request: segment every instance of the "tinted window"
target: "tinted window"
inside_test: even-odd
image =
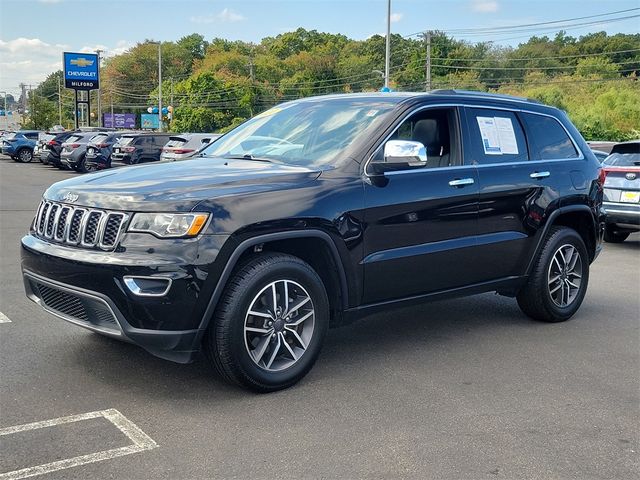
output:
[[[563,126],[554,118],[535,114],[523,113],[522,116],[527,128],[528,135],[530,140],[533,160],[565,159],[576,158],[578,154],[573,144]]]
[[[25,134],[25,137],[29,139],[37,139],[39,134],[38,132],[33,132]]]
[[[624,154],[618,153],[614,153],[607,157],[603,162],[603,166],[621,167],[640,166],[640,152],[638,153],[630,153]]]
[[[403,140],[420,142],[424,145],[427,155],[427,165],[423,168],[431,168],[446,167],[460,164],[457,146],[458,131],[457,126],[457,120],[454,109],[426,109],[411,116],[403,121],[397,129],[388,140]],[[384,162],[384,143],[373,156],[373,161]]]
[[[103,143],[107,140],[108,136],[108,134],[99,134],[92,137],[91,137],[89,141],[93,143]]]
[[[470,135],[471,150],[470,163],[485,164],[517,162],[529,160],[526,140],[522,126],[514,112],[500,110],[467,108],[468,116],[468,124]]]

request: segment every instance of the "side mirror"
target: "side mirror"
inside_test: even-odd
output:
[[[421,142],[401,140],[391,140],[385,143],[383,155],[385,161],[379,162],[372,162],[370,164],[376,173],[383,173],[387,171],[403,170],[415,168],[421,168],[427,166],[427,159],[426,148]]]

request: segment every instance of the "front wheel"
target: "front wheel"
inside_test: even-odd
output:
[[[517,301],[522,311],[533,319],[546,322],[559,322],[567,320],[577,312],[586,294],[589,276],[589,257],[583,240],[575,230],[565,227],[552,227],[546,237],[542,248],[535,261],[527,283],[517,295]]]
[[[260,392],[269,392],[289,387],[296,383],[308,373],[319,355],[329,322],[329,305],[326,292],[320,277],[307,263],[294,256],[278,253],[268,253],[253,258],[236,271],[230,280],[219,303],[205,338],[205,349],[214,367],[225,379],[249,389]]]

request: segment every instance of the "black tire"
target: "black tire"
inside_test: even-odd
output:
[[[611,243],[621,243],[625,241],[629,236],[631,232],[616,231],[614,224],[607,224],[605,228],[604,237],[604,241]]]
[[[290,387],[299,381],[309,372],[319,355],[329,323],[329,305],[325,288],[318,274],[305,262],[294,256],[278,253],[266,253],[252,258],[238,268],[229,281],[215,311],[204,340],[204,347],[209,359],[219,374],[228,381],[257,392],[266,393]],[[302,355],[289,367],[276,371],[270,371],[256,364],[248,351],[249,347],[245,343],[245,320],[258,294],[272,283],[283,279],[298,283],[306,290],[312,302],[314,313],[314,324],[311,336]]]
[[[86,173],[89,171],[86,167],[85,162],[86,158],[83,154],[78,161],[73,167],[74,170],[80,173]]]
[[[33,159],[33,152],[30,148],[23,147],[18,150],[17,155],[17,161],[21,163],[30,163]]]
[[[588,286],[589,272],[589,257],[583,240],[575,230],[567,227],[554,226],[550,228],[529,276],[527,283],[517,295],[518,305],[525,314],[535,320],[546,322],[560,322],[565,321],[572,317],[579,308],[584,298]],[[557,250],[566,245],[573,246],[579,255],[579,260],[581,264],[581,276],[578,289],[572,301],[565,306],[560,306],[554,301],[549,284],[550,268]]]

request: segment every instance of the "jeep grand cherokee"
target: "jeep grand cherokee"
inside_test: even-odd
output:
[[[22,240],[22,265],[27,296],[52,314],[92,330],[137,344],[153,354],[177,362],[190,362],[202,348],[216,369],[230,381],[260,392],[292,386],[310,370],[319,354],[327,329],[378,310],[416,302],[493,291],[516,298],[524,314],[544,322],[565,321],[577,312],[586,294],[590,264],[599,253],[604,225],[601,212],[602,190],[597,159],[563,112],[525,99],[460,91],[437,91],[423,94],[356,94],[316,97],[282,104],[252,118],[208,147],[204,158],[101,172],[56,183],[46,190],[29,232]]]

